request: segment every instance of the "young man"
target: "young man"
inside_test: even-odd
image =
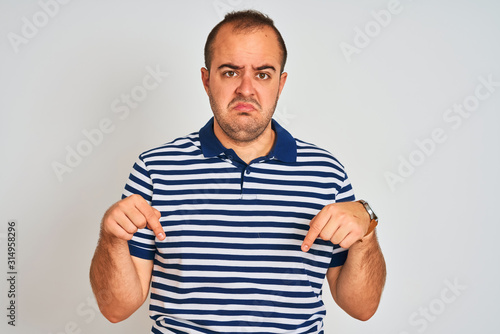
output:
[[[135,164],[121,201],[114,204],[104,215],[100,238],[91,266],[91,283],[102,313],[112,322],[124,320],[142,305],[151,290],[150,316],[155,321],[151,333],[322,333],[325,313],[321,292],[323,281],[327,278],[334,299],[341,308],[356,319],[367,320],[374,314],[378,306],[385,280],[385,263],[375,235],[376,217],[365,201],[355,202],[351,186],[343,167],[331,154],[313,145],[295,139],[271,118],[287,78],[284,68],[286,60],[286,47],[272,20],[255,10],[229,13],[210,33],[205,48],[206,68],[201,69],[202,79],[214,116],[200,131],[143,153]]]

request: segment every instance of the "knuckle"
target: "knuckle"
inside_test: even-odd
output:
[[[116,213],[120,211],[120,207],[121,201],[119,201],[112,205],[106,212],[104,216],[105,219],[107,219],[116,215]]]
[[[330,204],[326,206],[323,209],[325,212],[331,215],[335,209],[333,204]]]
[[[115,206],[112,207],[112,211],[115,212],[119,211],[124,212],[129,205],[127,198],[116,203]]]
[[[322,230],[319,235],[319,237],[323,240],[327,241],[328,239],[329,241],[332,236],[328,233],[323,230]]]
[[[338,234],[335,234],[331,235],[329,240],[333,243],[335,244],[339,244],[340,241],[342,241],[342,237]]]
[[[145,219],[149,221],[153,221],[157,220],[157,215],[156,217],[155,211],[151,210],[152,211],[148,211],[145,216]]]
[[[332,203],[327,206],[329,212],[332,213],[338,212],[339,207],[338,203]]]
[[[141,196],[137,194],[133,194],[127,197],[127,198],[132,201],[135,201],[140,200],[138,199],[142,197]]]
[[[124,206],[128,207],[133,206],[137,206],[140,202],[142,198],[143,197],[137,194],[133,194],[129,196],[120,201]]]
[[[135,227],[137,228],[141,228],[141,229],[146,227],[147,223],[147,218],[142,215],[138,215],[134,222]]]
[[[112,231],[118,223],[115,215],[111,212],[107,213],[106,213],[102,220],[102,228],[107,232],[112,232]]]
[[[349,243],[346,241],[344,240],[340,242],[339,245],[341,247],[345,249],[349,248]]]
[[[106,230],[106,233],[110,236],[118,239],[125,240],[130,240],[132,236],[128,234],[125,230],[122,229],[117,226],[112,227],[114,228],[110,228]]]
[[[317,221],[314,222],[310,224],[310,229],[311,231],[317,233],[315,234],[319,234],[322,230],[322,227],[317,223]]]
[[[349,221],[350,215],[347,213],[343,211],[339,211],[338,213],[337,211],[337,216],[339,220],[340,221],[344,222]]]
[[[120,237],[121,239],[129,241],[130,240],[133,238],[133,234],[127,233],[124,231],[125,232],[121,233],[121,237]]]
[[[114,230],[113,234],[116,238],[124,240],[131,240],[133,236],[133,233],[131,233],[127,230],[117,225]]]
[[[134,234],[138,231],[139,228],[136,226],[135,226],[130,230],[132,231],[126,231],[133,235]]]

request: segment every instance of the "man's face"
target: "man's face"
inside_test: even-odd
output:
[[[275,32],[269,26],[249,32],[233,32],[232,27],[229,23],[220,29],[213,44],[213,52],[210,72],[202,67],[202,78],[205,89],[209,97],[211,106],[215,117],[214,130],[224,135],[237,142],[250,142],[258,138],[266,130],[270,131],[270,121],[275,109],[278,99],[286,80],[287,73],[280,74],[281,68],[281,53]]]

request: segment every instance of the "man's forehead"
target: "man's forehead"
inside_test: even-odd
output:
[[[272,28],[266,25],[244,26],[240,26],[234,23],[226,23],[220,27],[219,31],[217,34],[216,38],[223,33],[233,35],[249,35],[259,33],[264,33],[272,37],[276,37],[276,34]]]
[[[281,51],[278,39],[276,34],[272,28],[265,26],[240,30],[242,29],[234,29],[234,25],[228,24],[220,28],[213,45],[214,62],[220,63],[231,63],[236,66],[244,66],[237,63],[243,59],[250,60],[254,58],[261,60],[262,64],[252,64],[256,67],[264,66],[268,63],[280,63],[281,55]],[[238,60],[232,57],[238,57]]]

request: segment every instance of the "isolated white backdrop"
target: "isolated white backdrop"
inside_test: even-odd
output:
[[[323,295],[328,308],[327,333],[382,333],[386,334],[498,332],[497,320],[500,276],[496,243],[500,229],[498,202],[500,155],[500,83],[500,5],[495,1],[420,0],[328,1],[255,1],[231,0],[185,1],[150,0],[74,1],[52,0],[30,1],[0,0],[0,144],[1,150],[0,227],[2,267],[6,273],[6,232],[9,219],[18,221],[18,286],[16,327],[7,326],[7,281],[0,279],[1,333],[148,333],[151,326],[146,306],[121,324],[111,325],[96,311],[88,279],[89,264],[97,241],[100,220],[107,207],[118,200],[135,158],[144,150],[199,129],[212,114],[200,80],[203,44],[210,29],[221,19],[224,12],[234,9],[255,8],[269,14],[282,32],[290,53],[286,68],[289,77],[276,112],[276,119],[297,137],[329,149],[346,167],[358,197],[369,200],[380,217],[379,237],[388,266],[387,284],[379,310],[370,321],[363,323],[346,316],[332,301],[327,289]],[[154,70],[162,72],[156,84],[150,79],[148,89],[141,88],[145,75]],[[68,158],[69,151],[78,149],[88,155]],[[84,132],[95,134],[94,144],[89,145]],[[106,131],[100,139],[94,130],[101,126]],[[128,107],[124,101],[127,95],[133,95]]]

